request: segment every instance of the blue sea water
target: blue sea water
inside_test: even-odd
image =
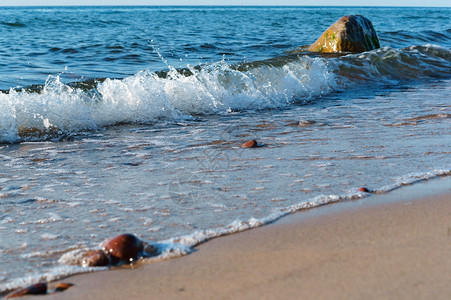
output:
[[[369,196],[357,190],[361,185],[382,193],[406,184],[451,173],[450,101],[451,91],[451,8],[275,7],[28,7],[0,8],[0,194],[0,293],[25,284],[93,270],[73,265],[84,250],[95,247],[106,238],[129,231],[148,241],[161,241],[168,249],[163,258],[185,254],[196,244],[216,236],[259,226],[286,214],[309,207]],[[360,13],[371,20],[379,36],[382,48],[360,54],[336,55],[292,54],[294,50],[313,43],[325,29],[342,16]],[[255,138],[262,147],[242,150],[240,144]]]

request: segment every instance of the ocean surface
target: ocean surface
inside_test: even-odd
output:
[[[22,285],[100,269],[75,266],[78,255],[87,249],[96,248],[105,239],[121,233],[132,233],[161,247],[162,254],[154,260],[187,254],[197,244],[213,237],[258,226],[302,209],[365,197],[372,201],[370,194],[357,191],[364,186],[375,192],[384,192],[423,180],[451,174],[451,8],[281,7],[78,7],[0,8],[0,294]],[[371,20],[379,36],[382,48],[361,54],[323,55],[295,51],[313,43],[325,29],[342,16],[360,13]],[[255,138],[261,147],[243,150],[240,144]]]

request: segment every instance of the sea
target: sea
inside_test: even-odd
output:
[[[69,275],[106,269],[76,265],[82,252],[96,248],[106,239],[122,233],[131,233],[161,249],[157,257],[145,258],[144,262],[173,258],[190,253],[196,245],[216,237],[268,224],[288,214],[329,204],[365,198],[369,202],[378,200],[372,194],[385,193],[417,182],[451,175],[451,8],[381,7],[358,7],[123,6],[119,7],[0,7],[0,294],[31,283],[55,280]],[[318,54],[305,51],[341,15],[360,14],[371,20],[380,40],[382,48],[358,54]],[[250,140],[257,140],[259,147],[245,149],[240,146]],[[365,186],[371,193],[358,190]]]

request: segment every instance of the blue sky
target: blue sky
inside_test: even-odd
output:
[[[368,6],[442,6],[451,7],[451,0],[363,0],[318,0],[314,1],[308,0],[221,0],[192,0],[188,1],[174,0],[0,0],[0,6],[28,6],[79,5],[313,5],[333,5]]]

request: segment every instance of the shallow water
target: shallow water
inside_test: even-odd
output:
[[[257,226],[298,209],[368,196],[357,189],[363,185],[379,193],[420,180],[451,174],[450,127],[451,66],[449,9],[428,9],[430,22],[425,23],[425,12],[419,9],[311,8],[159,8],[82,8],[2,9],[12,15],[2,30],[14,37],[13,30],[25,30],[24,39],[34,41],[42,55],[25,55],[30,47],[17,45],[17,53],[6,56],[6,68],[0,75],[4,88],[46,83],[37,93],[12,89],[0,96],[0,263],[0,292],[28,283],[89,270],[68,265],[80,249],[95,247],[106,238],[125,232],[133,233],[147,241],[163,241],[178,254],[189,252],[189,247],[214,236]],[[361,13],[372,20],[384,48],[363,54],[340,56],[287,55],[285,51],[310,43],[330,24],[345,13]],[[118,80],[108,79],[86,91],[66,84],[73,81],[103,77],[126,77]],[[138,43],[137,58],[129,62],[118,53],[112,53],[106,45],[120,45],[127,54],[134,51],[134,43]],[[262,147],[242,150],[241,143],[255,138]],[[58,76],[53,59],[58,59],[68,70]],[[193,76],[180,75],[174,68],[189,67]],[[39,66],[40,71],[23,68],[26,60]],[[153,72],[167,68],[170,64],[168,76],[162,77]],[[48,36],[42,34],[43,25],[53,27]],[[73,53],[62,51],[49,48],[78,49]],[[67,38],[81,32],[80,39]],[[126,37],[117,34],[121,30],[127,33]]]

